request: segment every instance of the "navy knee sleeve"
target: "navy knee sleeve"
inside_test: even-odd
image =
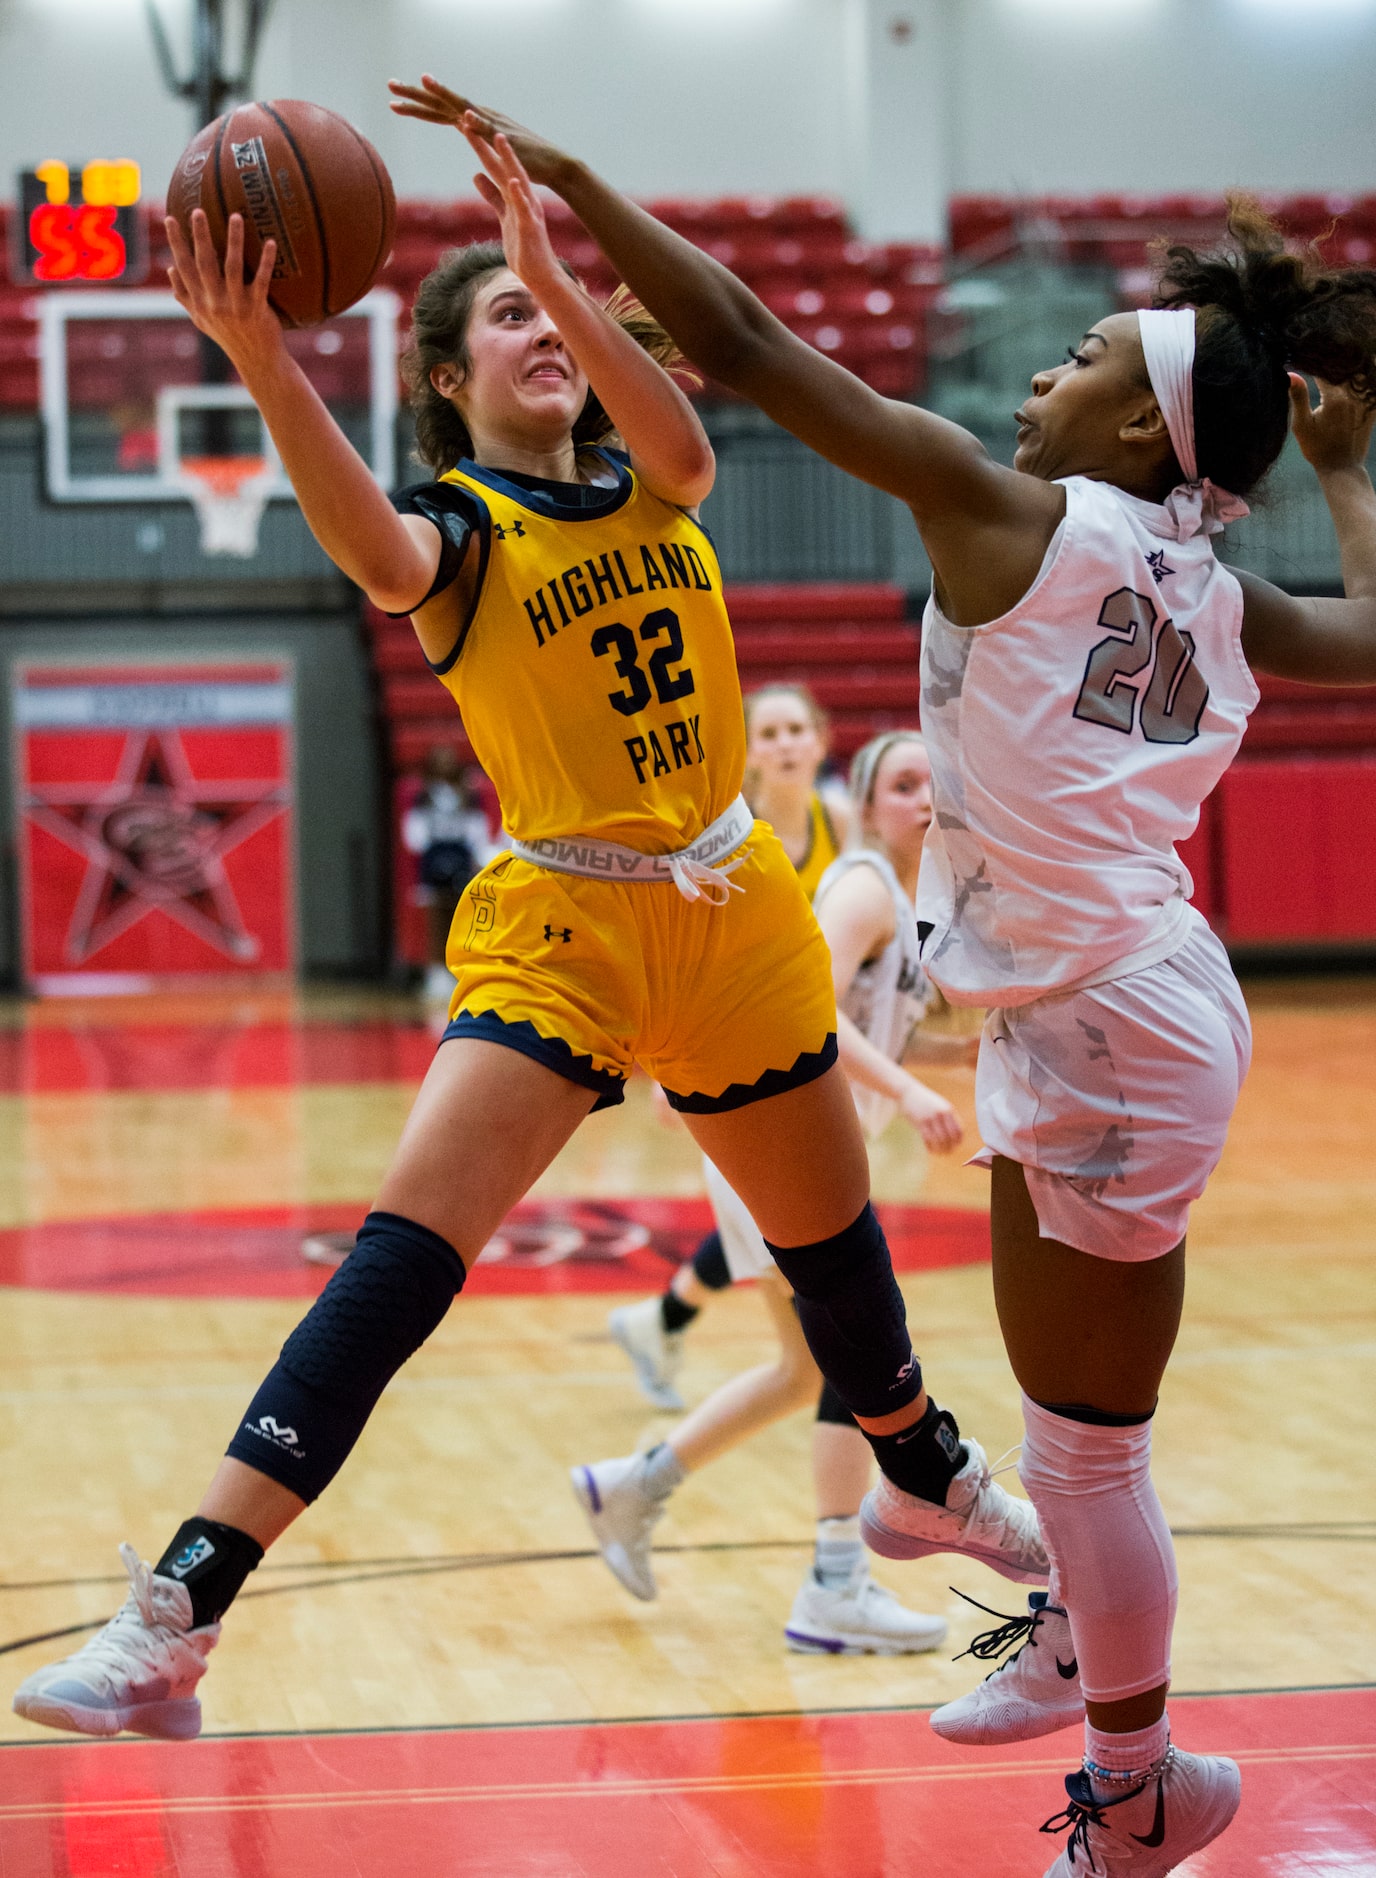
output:
[[[367,1216],[352,1250],[312,1308],[284,1344],[278,1362],[258,1390],[227,1451],[229,1455],[282,1484],[308,1502],[315,1500],[342,1466],[388,1381],[440,1324],[466,1276],[462,1262],[450,1243],[421,1225],[390,1213],[374,1212]]]
[[[732,1282],[719,1232],[714,1230],[701,1241],[692,1259],[693,1274],[704,1287],[714,1291],[727,1288]]]
[[[818,1404],[816,1419],[819,1423],[858,1428],[854,1417],[830,1381],[824,1380]]]
[[[870,1204],[850,1226],[827,1240],[799,1247],[768,1246],[777,1266],[794,1290],[800,1322],[813,1357],[852,1415],[872,1419],[886,1416],[916,1400],[922,1391],[922,1374],[907,1332],[904,1301],[894,1275],[884,1233]]]

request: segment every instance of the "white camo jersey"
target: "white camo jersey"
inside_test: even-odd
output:
[[[1232,761],[1259,694],[1241,652],[1242,592],[1202,533],[1183,540],[1170,511],[1078,476],[1065,480],[1068,513],[1034,586],[1015,609],[992,623],[964,630],[950,625],[932,598],[925,614],[921,654],[923,730],[931,760],[934,817],[924,848],[916,905],[926,971],[954,1005],[1022,1005],[1050,992],[1126,975],[1169,956],[1186,937],[1192,881],[1174,846],[1195,831],[1201,805]]]

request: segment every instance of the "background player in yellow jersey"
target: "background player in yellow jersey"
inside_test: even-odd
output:
[[[199,326],[223,347],[264,415],[312,530],[340,567],[384,609],[411,612],[424,653],[461,704],[473,746],[497,784],[512,844],[467,889],[451,934],[452,1018],[353,1251],[292,1335],[247,1410],[205,1495],[152,1570],[124,1547],[133,1587],[125,1609],[77,1654],[28,1678],[14,1702],[28,1719],[91,1734],[195,1735],[201,1724],[196,1689],[224,1612],[270,1545],[339,1472],[388,1381],[440,1322],[491,1234],[594,1107],[616,1101],[637,1062],[663,1085],[701,1146],[745,1200],[794,1288],[808,1341],[931,1541],[1035,1583],[1047,1569],[1032,1510],[990,1481],[983,1454],[927,1396],[869,1191],[866,1151],[837,1052],[828,952],[786,854],[740,801],[745,729],[730,633],[713,549],[690,512],[712,486],[713,455],[693,410],[669,376],[557,263],[535,197],[508,148],[487,154],[506,247],[469,257],[422,297],[410,374],[421,390],[419,441],[440,481],[393,508],[290,357],[267,299],[275,247],[245,282],[242,222],[233,217],[223,267],[198,211],[191,250],[172,222],[173,290]],[[627,455],[597,447],[615,431]]]
[[[795,868],[804,891],[811,901],[823,874],[839,854],[850,829],[851,809],[848,794],[839,780],[829,780],[825,773],[830,741],[829,721],[810,691],[800,684],[772,683],[756,689],[745,697],[747,737],[746,794],[756,815],[770,824]]]

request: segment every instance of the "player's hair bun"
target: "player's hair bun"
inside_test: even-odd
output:
[[[1162,308],[1195,307],[1199,316],[1194,388],[1199,473],[1242,497],[1253,491],[1280,455],[1289,428],[1288,370],[1300,371],[1348,387],[1370,404],[1376,404],[1376,271],[1328,269],[1314,249],[1290,252],[1280,229],[1255,199],[1237,193],[1229,196],[1228,243],[1221,251],[1205,254],[1183,244],[1167,247],[1155,302]]]

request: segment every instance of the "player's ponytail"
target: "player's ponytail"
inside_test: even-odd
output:
[[[413,308],[411,336],[400,363],[415,426],[417,455],[438,477],[472,452],[472,439],[459,409],[430,382],[433,369],[450,362],[466,375],[471,365],[466,338],[475,298],[483,280],[508,265],[498,243],[476,243],[448,252],[419,286]],[[683,373],[684,361],[672,339],[625,287],[618,288],[606,304],[606,311],[665,369]],[[572,432],[576,447],[603,443],[614,435],[613,427],[595,394],[590,392]]]
[[[605,303],[605,311],[665,370],[696,387],[701,385],[701,378],[689,368],[675,341],[624,284],[618,286]],[[595,393],[590,391],[582,412],[574,426],[573,439],[576,446],[602,444],[615,436],[614,428]]]
[[[1329,269],[1315,250],[1288,252],[1282,232],[1254,199],[1236,194],[1229,196],[1228,247],[1205,255],[1183,244],[1168,247],[1155,303],[1162,308],[1193,307],[1198,314],[1194,390],[1198,474],[1239,496],[1247,496],[1259,484],[1282,452],[1289,426],[1288,370],[1298,371],[1349,387],[1370,404],[1376,404],[1376,271]]]

